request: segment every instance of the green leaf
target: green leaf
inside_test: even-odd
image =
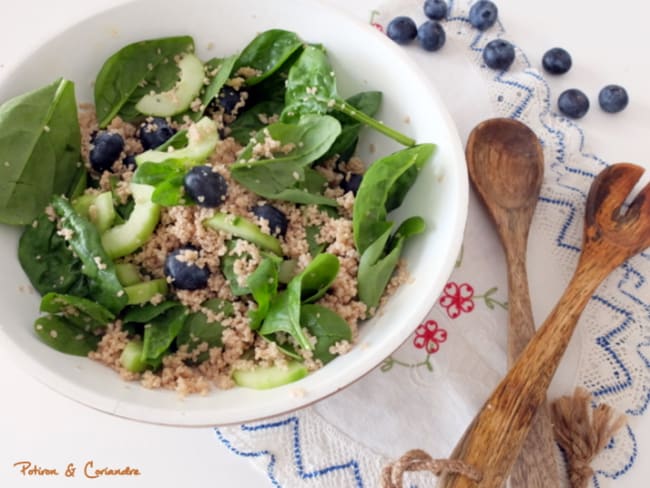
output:
[[[232,177],[238,182],[250,190],[267,198],[276,198],[284,192],[290,190],[294,190],[298,184],[305,181],[305,168],[325,153],[340,132],[340,124],[335,118],[328,116],[309,115],[304,117],[296,124],[275,123],[267,127],[269,137],[279,142],[281,146],[288,148],[286,154],[276,153],[273,158],[263,159],[253,159],[253,148],[258,144],[264,144],[265,134],[261,133],[244,149],[237,162],[231,166]]]
[[[94,225],[77,214],[69,203],[59,196],[54,196],[52,204],[56,212],[61,218],[61,226],[71,232],[69,243],[83,264],[81,270],[89,279],[89,295],[113,313],[116,313],[123,309],[127,302],[127,297],[122,286],[118,280],[114,264],[102,247],[100,235]]]
[[[338,258],[332,254],[322,253],[312,259],[312,260],[299,276],[301,283],[301,299],[303,303],[315,302],[324,295],[334,281],[338,273],[340,264]]]
[[[433,154],[435,146],[431,144],[423,144],[396,152],[374,162],[365,173],[356,196],[353,212],[353,221],[354,239],[358,252],[362,255],[370,245],[392,227],[391,223],[386,220],[388,211],[393,209],[397,203],[400,203],[414,182],[421,169]]]
[[[224,327],[219,321],[210,322],[204,312],[195,312],[188,315],[183,325],[176,338],[176,346],[187,345],[188,351],[192,351],[201,343],[206,342],[209,348],[218,347],[222,347],[222,334]],[[218,299],[211,299],[202,303],[202,307],[209,309],[216,314],[223,313],[224,317],[231,317],[234,313],[234,309],[232,303]],[[205,361],[209,356],[206,351],[198,356],[197,362]]]
[[[216,98],[217,98],[221,90],[230,77],[234,66],[238,56],[234,55],[223,59],[214,59],[207,62],[206,66],[209,72],[217,69],[215,76],[211,79],[202,96],[202,105],[207,108],[210,103]],[[195,121],[202,116],[206,109],[196,112],[191,116]]]
[[[39,216],[53,195],[69,194],[75,192],[81,177],[80,134],[73,83],[60,78],[52,84],[9,100],[0,107],[0,222],[12,225],[27,225]]]
[[[147,303],[143,305],[131,306],[126,309],[126,312],[123,317],[123,323],[126,324],[135,323],[142,324],[150,322],[155,318],[169,310],[169,309],[182,306],[180,302],[169,300],[157,304]]]
[[[96,302],[80,297],[55,293],[48,293],[42,298],[40,306],[40,311],[52,314],[60,314],[83,330],[88,332],[100,330],[104,329],[107,324],[115,319],[114,314]]]
[[[307,328],[311,335],[316,337],[317,341],[314,347],[314,358],[321,360],[325,365],[337,356],[329,351],[330,347],[341,341],[352,341],[352,335],[350,327],[346,321],[333,311],[325,307],[317,305],[302,305],[300,315],[300,320],[302,327]]]
[[[47,315],[36,319],[34,326],[35,333],[44,343],[58,351],[68,354],[80,356],[87,356],[89,352],[95,350],[99,342],[99,337],[80,329],[65,318],[60,316]]]
[[[235,74],[241,67],[253,68],[261,73],[246,80],[247,86],[252,86],[259,83],[273,74],[298,50],[302,47],[303,43],[295,33],[289,31],[278,29],[272,29],[261,33],[252,40],[242,51],[235,64],[233,71]]]
[[[250,274],[247,280],[247,286],[257,304],[257,309],[249,311],[249,316],[251,320],[249,324],[252,330],[257,330],[268,313],[272,300],[277,293],[279,278],[279,269],[282,259],[273,255],[266,255],[252,274]]]
[[[234,122],[229,126],[231,130],[229,135],[242,145],[247,145],[251,138],[255,137],[256,133],[268,125],[268,124],[261,121],[280,113],[284,106],[284,102],[274,101],[271,100],[262,102],[253,106],[238,116]]]
[[[155,367],[159,365],[163,357],[168,351],[170,346],[182,328],[188,313],[187,308],[183,306],[171,308],[157,316],[145,325],[143,341],[143,346],[142,359],[148,364]]]
[[[139,115],[134,105],[152,90],[159,92],[171,89],[178,79],[179,69],[174,59],[177,55],[194,52],[194,42],[190,36],[179,36],[142,41],[127,45],[108,58],[100,70],[95,82],[94,93],[95,104],[99,126],[104,128],[117,115],[122,115],[125,120],[130,121]]]

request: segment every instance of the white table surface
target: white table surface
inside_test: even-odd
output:
[[[231,454],[217,440],[212,429],[183,429],[139,424],[91,410],[57,394],[16,368],[5,355],[0,353],[0,390],[4,392],[0,406],[0,485],[5,487],[40,486],[116,486],[117,481],[111,478],[89,479],[79,476],[72,478],[22,477],[13,464],[27,459],[43,467],[64,467],[69,463],[81,466],[91,459],[97,467],[135,466],[143,473],[140,477],[120,477],[119,486],[156,486],[161,488],[181,485],[256,487],[269,486],[266,477],[256,471],[244,460]],[[497,0],[500,16],[508,31],[508,37],[517,43],[538,67],[544,50],[557,45],[565,47],[573,54],[574,66],[570,77],[550,78],[550,84],[555,96],[563,89],[575,86],[587,91],[594,103],[599,87],[609,83],[623,84],[631,95],[631,104],[625,112],[614,116],[605,114],[593,105],[590,114],[580,122],[585,131],[590,150],[609,161],[631,161],[650,167],[650,153],[647,142],[650,128],[650,65],[647,55],[647,42],[640,41],[647,22],[647,8],[636,1],[616,4],[603,0],[548,0],[541,2],[530,0]],[[124,0],[60,0],[56,2],[43,0],[3,0],[0,18],[0,80],[21,56],[72,20],[79,19],[106,6],[124,2]],[[367,19],[374,2],[329,0],[363,19]],[[643,453],[650,450],[650,422],[645,421],[647,435],[642,436],[639,448]],[[650,476],[650,463],[640,460],[635,467]]]

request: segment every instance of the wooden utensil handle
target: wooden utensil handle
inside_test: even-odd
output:
[[[468,429],[452,456],[465,461],[483,472],[483,478],[478,484],[462,476],[448,475],[441,478],[437,486],[445,488],[467,488],[479,486],[483,488],[498,488],[502,487],[528,433],[535,413],[544,400],[547,390],[579,317],[595,289],[610,270],[601,269],[595,277],[593,268],[584,269],[580,266],[560,300],[543,325],[524,350],[514,365],[489,398],[480,412]]]

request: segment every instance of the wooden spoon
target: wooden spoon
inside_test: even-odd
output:
[[[469,174],[477,192],[495,223],[506,257],[508,281],[508,365],[512,364],[523,350],[535,333],[526,268],[526,255],[529,230],[543,181],[544,161],[542,147],[535,133],[524,124],[514,120],[501,118],[488,120],[478,125],[471,133],[467,145],[466,152]],[[556,488],[560,486],[549,407],[544,399],[510,477],[510,485],[514,488]]]
[[[589,192],[586,203],[583,248],[575,273],[555,308],[521,354],[512,368],[490,396],[452,455],[472,465],[482,472],[483,477],[478,483],[459,475],[448,475],[441,479],[438,487],[466,487],[497,488],[503,485],[529,431],[537,408],[543,403],[546,391],[565,351],[580,315],[597,288],[607,275],[626,260],[650,246],[650,183],[643,189],[625,210],[624,201],[641,177],[643,169],[636,165],[621,163],[607,168],[596,177]]]

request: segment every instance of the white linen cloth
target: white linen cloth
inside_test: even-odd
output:
[[[216,429],[217,436],[233,453],[247,458],[267,475],[272,487],[378,487],[381,468],[411,448],[423,448],[435,457],[447,458],[462,432],[506,370],[507,288],[503,253],[494,230],[478,200],[472,195],[462,255],[441,296],[431,298],[432,309],[420,324],[413,323],[414,332],[407,342],[369,375],[338,394],[306,409],[261,422]],[[437,53],[427,53],[414,44],[404,49],[425,70],[442,94],[463,137],[482,119],[496,116],[517,118],[530,126],[542,140],[546,162],[545,179],[529,239],[529,279],[536,321],[539,325],[556,302],[574,271],[581,245],[585,196],[593,178],[608,163],[584,151],[584,134],[579,124],[558,115],[549,86],[543,75],[518,47],[514,64],[507,72],[492,71],[482,63],[482,48],[495,37],[507,37],[507,31],[500,23],[483,33],[472,28],[467,19],[470,1],[450,1],[450,14],[444,24],[447,35],[446,45]],[[604,402],[629,415],[629,422],[594,462],[596,472],[591,486],[625,486],[625,473],[638,461],[639,451],[635,428],[638,418],[646,413],[650,398],[650,252],[646,251],[616,270],[596,292],[583,315],[566,356],[554,380],[549,398],[571,393],[580,384],[593,394],[596,403]],[[384,2],[362,1],[345,7],[359,14],[365,6],[369,22],[384,28],[395,15],[410,15],[419,23],[425,20],[421,0]],[[435,479],[427,475],[409,475],[407,486],[435,486]]]

